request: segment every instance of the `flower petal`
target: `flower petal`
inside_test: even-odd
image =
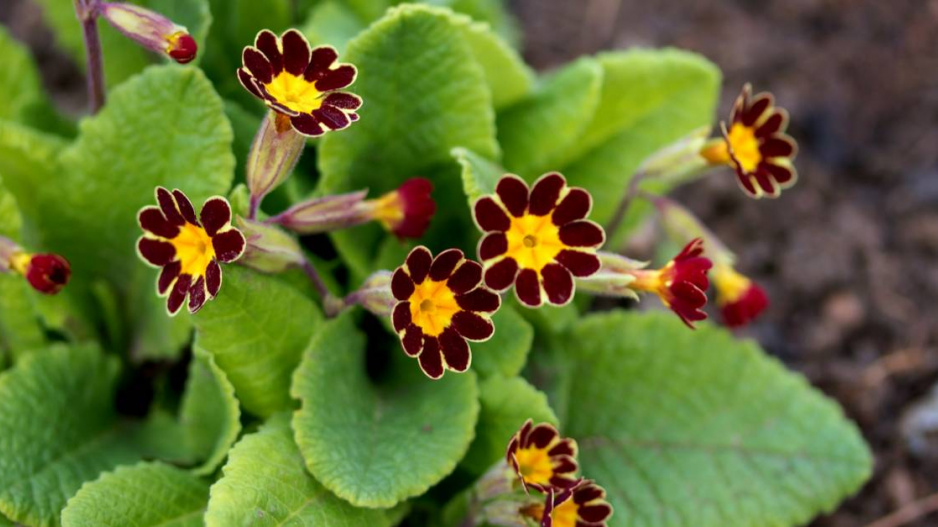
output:
[[[485,288],[477,288],[467,293],[455,296],[458,305],[463,309],[467,311],[492,313],[498,310],[500,306],[500,296]]]
[[[176,256],[176,249],[170,242],[143,237],[138,240],[137,248],[141,257],[154,266],[164,266],[170,263]]]
[[[406,354],[411,357],[415,357],[419,355],[424,345],[424,335],[421,329],[417,325],[411,324],[405,328],[403,337],[401,340],[403,348]]]
[[[605,236],[602,228],[597,224],[588,220],[579,220],[565,225],[559,229],[560,240],[568,246],[577,247],[597,247],[603,244],[605,240]]]
[[[187,222],[198,226],[199,224],[193,206],[185,194],[176,188],[172,193],[177,205],[177,207],[182,216]]]
[[[520,217],[524,215],[528,206],[528,200],[529,190],[527,184],[520,177],[510,174],[505,174],[499,181],[496,186],[496,193],[510,214],[516,217]]]
[[[493,231],[500,232],[504,232],[508,230],[511,224],[510,219],[503,209],[490,197],[484,197],[477,200],[473,208],[474,218],[479,228],[484,232],[489,232]]]
[[[207,200],[203,205],[200,215],[201,222],[207,234],[211,237],[215,236],[218,231],[229,223],[231,219],[231,211],[230,206],[225,198],[214,197]]]
[[[312,51],[310,60],[304,74],[304,79],[310,82],[314,82],[320,79],[330,71],[329,69],[333,63],[338,59],[338,53],[332,46],[320,46]],[[326,91],[321,89],[317,86],[320,91]]]
[[[300,134],[312,137],[323,135],[325,130],[316,117],[308,114],[300,114],[295,116],[291,117],[291,125]]]
[[[601,262],[596,254],[580,251],[568,249],[563,249],[554,259],[569,270],[575,277],[582,278],[588,277],[598,272],[601,267]]]
[[[303,76],[310,62],[310,46],[304,35],[295,29],[290,29],[282,34],[281,39],[283,51],[284,65],[284,69],[289,73],[295,76]]]
[[[451,324],[454,329],[463,337],[469,340],[476,341],[484,341],[491,337],[494,332],[494,326],[491,321],[477,314],[465,311],[459,311],[453,316]]]
[[[508,249],[507,235],[502,232],[491,232],[481,239],[478,250],[479,257],[482,261],[493,259],[506,253]]]
[[[742,118],[742,122],[745,126],[750,127],[754,126],[759,120],[762,115],[773,105],[774,99],[770,93],[761,93],[757,95],[743,112]]]
[[[359,109],[362,104],[362,99],[356,95],[344,92],[334,92],[327,95],[323,101],[323,106],[331,106],[346,111],[353,111]],[[349,116],[353,120],[357,120],[357,115],[351,113]]]
[[[570,301],[573,297],[574,285],[571,273],[564,267],[559,264],[553,263],[547,265],[540,271],[543,278],[543,285],[548,300],[551,304],[559,306],[564,305]]]
[[[430,279],[436,281],[443,281],[448,279],[453,273],[457,265],[464,259],[464,255],[462,251],[458,249],[449,249],[437,255],[432,262],[429,274]]]
[[[513,284],[518,273],[518,264],[514,258],[506,257],[486,270],[484,276],[486,286],[496,291],[503,291],[509,288]]]
[[[590,194],[583,189],[577,188],[572,188],[569,192],[561,201],[557,206],[552,215],[553,225],[562,226],[574,221],[583,219],[587,217],[592,207],[592,200]]]
[[[778,184],[784,187],[792,185],[796,180],[796,173],[792,167],[773,163],[764,163],[764,168]]]
[[[191,286],[189,292],[189,298],[188,309],[191,314],[198,312],[204,305],[207,299],[207,294],[204,276],[199,276]]]
[[[237,260],[244,252],[246,242],[244,237],[241,232],[235,229],[227,230],[212,237],[212,243],[218,260],[222,262],[227,263]]]
[[[242,61],[244,66],[257,81],[263,84],[269,84],[273,79],[273,69],[270,63],[263,53],[257,49],[252,47],[247,47],[243,50],[242,57]]]
[[[435,337],[425,336],[423,350],[419,356],[419,364],[424,373],[432,379],[437,379],[441,378],[444,372],[443,360],[440,348],[440,341]]]
[[[175,315],[181,308],[191,287],[192,280],[192,276],[188,274],[181,274],[178,278],[167,300],[167,308],[170,315]]]
[[[176,200],[172,194],[166,189],[162,187],[157,187],[156,192],[156,196],[160,209],[169,223],[178,226],[183,226],[185,221],[176,204]]]
[[[409,274],[414,283],[418,285],[422,283],[427,276],[432,262],[432,253],[425,246],[418,246],[411,251],[405,261]]]
[[[542,306],[542,298],[538,274],[532,269],[523,269],[518,274],[515,281],[515,293],[519,301],[526,306],[534,308]]]
[[[764,157],[768,158],[777,157],[790,157],[794,155],[796,151],[796,146],[793,140],[785,136],[775,136],[764,141],[760,147],[760,151]]]
[[[783,132],[787,127],[788,121],[788,113],[783,109],[777,109],[760,125],[759,125],[755,132],[756,137],[761,138],[766,138],[779,132]]]
[[[467,292],[473,289],[481,282],[482,276],[482,266],[476,262],[469,260],[465,260],[456,270],[447,281],[447,286],[454,294],[459,295]]]
[[[206,285],[209,296],[213,298],[217,295],[220,289],[222,281],[222,272],[219,263],[214,258],[209,264],[206,271]]]
[[[351,122],[348,116],[340,110],[332,107],[323,105],[318,109],[313,111],[311,115],[315,116],[320,123],[332,130],[340,130],[347,127]]]
[[[530,193],[530,201],[528,207],[529,214],[540,216],[544,216],[550,213],[556,206],[561,192],[566,185],[564,177],[558,173],[551,173],[541,176],[534,184]]]
[[[403,268],[397,268],[392,275],[391,286],[392,294],[397,300],[402,301],[408,300],[415,290],[415,286],[412,279]]]
[[[411,309],[410,311],[411,306],[410,302],[403,301],[395,305],[392,314],[392,323],[395,331],[399,333],[408,327],[412,322]]]
[[[256,87],[254,79],[246,69],[242,67],[237,70],[238,79],[244,88],[257,98],[264,99],[264,97],[260,90]]]
[[[164,266],[161,271],[157,283],[157,290],[159,295],[161,296],[165,295],[178,277],[181,271],[181,263],[178,261],[174,261]]]
[[[357,75],[357,71],[355,67],[348,64],[344,64],[335,69],[329,70],[315,83],[315,88],[322,92],[326,92],[344,88],[352,84],[355,80]]]
[[[442,354],[446,364],[451,370],[458,372],[464,372],[469,368],[471,361],[471,355],[469,346],[465,339],[462,337],[451,328],[446,328],[439,337],[439,340]]]
[[[171,239],[178,235],[180,230],[178,226],[167,221],[162,211],[156,207],[145,207],[138,213],[138,222],[142,229],[162,238]]]
[[[273,77],[282,72],[283,68],[283,57],[280,51],[277,36],[269,30],[264,29],[258,33],[255,39],[255,46],[267,59],[271,67]]]

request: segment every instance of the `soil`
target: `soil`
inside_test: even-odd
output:
[[[876,455],[875,475],[857,496],[812,524],[817,527],[863,526],[938,492],[938,432],[926,430],[913,450],[901,425],[907,413],[928,394],[938,377],[938,279],[938,0],[717,0],[694,2],[683,0],[509,0],[525,32],[524,56],[540,70],[550,69],[583,54],[611,48],[674,46],[699,52],[718,64],[726,76],[719,116],[726,116],[741,85],[751,81],[757,91],[770,90],[792,115],[790,133],[798,139],[800,183],[777,200],[750,201],[737,188],[731,173],[720,173],[674,195],[698,214],[740,257],[740,269],[766,287],[773,303],[766,314],[744,332],[843,405],[847,415],[858,423]],[[84,107],[84,85],[78,69],[54,46],[37,7],[27,0],[0,1],[0,21],[32,48],[41,66],[44,83],[65,111],[78,114]],[[922,527],[938,525],[938,514],[918,514],[901,525]]]

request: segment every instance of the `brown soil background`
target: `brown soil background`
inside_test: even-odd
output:
[[[901,416],[938,381],[938,258],[938,0],[655,0],[509,0],[525,32],[524,56],[538,69],[550,69],[583,54],[611,48],[674,46],[699,52],[717,63],[726,75],[720,113],[724,117],[741,85],[751,81],[757,91],[771,90],[792,115],[791,133],[799,142],[800,183],[777,200],[752,201],[743,196],[727,172],[678,191],[675,196],[697,213],[740,256],[740,268],[766,287],[773,302],[768,312],[745,332],[840,403],[861,428],[876,454],[875,476],[858,495],[812,525],[819,527],[864,526],[901,508],[914,509],[916,503],[938,492],[938,431],[933,446],[913,456],[900,429]],[[84,85],[77,68],[55,48],[38,9],[28,0],[0,0],[0,21],[32,48],[42,69],[44,83],[62,109],[75,114],[84,107]],[[881,523],[875,527],[938,526],[938,514],[920,510],[907,523]]]

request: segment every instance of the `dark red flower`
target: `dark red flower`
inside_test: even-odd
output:
[[[509,443],[506,453],[506,461],[511,465],[525,489],[531,487],[543,492],[549,489],[568,489],[577,483],[576,473],[579,467],[576,460],[578,449],[575,439],[561,437],[556,428],[546,422],[534,426],[532,420],[528,419],[519,431],[514,434]]]
[[[733,328],[747,325],[761,314],[768,306],[769,302],[768,297],[763,289],[751,280],[727,265],[721,265],[714,268],[713,280],[717,293],[716,301],[721,311],[724,322],[727,326]]]
[[[613,508],[606,500],[606,493],[604,489],[590,480],[580,480],[575,487],[561,491],[551,491],[546,498],[541,521],[541,527],[606,527],[607,522],[613,513]]]
[[[56,254],[32,254],[21,252],[12,256],[10,266],[13,270],[25,277],[31,286],[36,290],[45,294],[56,294],[62,290],[69,281],[71,274],[70,263],[63,257]]]
[[[688,243],[680,253],[664,267],[658,270],[641,270],[632,272],[637,279],[628,287],[640,291],[653,292],[690,327],[694,328],[693,323],[708,318],[702,309],[707,303],[706,291],[709,287],[707,273],[712,266],[712,261],[703,256],[703,240],[698,238]]]
[[[183,32],[179,32],[170,37],[167,52],[170,57],[178,63],[185,64],[190,62],[196,58],[198,46],[196,42],[190,34]]]
[[[422,237],[426,231],[436,211],[436,204],[432,197],[433,184],[426,178],[411,178],[406,181],[396,190],[388,193],[377,199],[366,202],[371,208],[372,217],[400,239],[416,239]]]
[[[338,54],[333,47],[323,46],[311,50],[308,41],[300,31],[291,28],[278,37],[270,30],[262,30],[256,37],[254,46],[245,47],[242,54],[242,66],[238,71],[239,80],[248,91],[265,102],[268,107],[289,119],[290,124],[298,133],[309,136],[319,136],[331,130],[344,129],[359,118],[356,112],[363,102],[357,95],[339,90],[352,84],[357,76],[357,70],[353,65],[337,63]]]
[[[145,234],[137,242],[138,253],[143,260],[155,267],[163,268],[156,285],[159,296],[168,296],[167,307],[169,314],[176,315],[188,296],[188,308],[190,313],[195,313],[208,301],[217,295],[222,283],[222,272],[219,263],[229,263],[238,259],[244,251],[246,242],[242,233],[231,225],[231,210],[227,200],[221,197],[212,197],[205,201],[198,218],[190,200],[178,189],[171,192],[158,186],[155,193],[159,207],[145,207],[138,213],[138,221]]]
[[[458,372],[465,372],[471,364],[471,352],[467,341],[484,341],[489,339],[495,331],[490,316],[500,308],[501,297],[481,285],[482,267],[476,262],[466,259],[459,249],[449,249],[434,257],[426,247],[418,246],[411,251],[403,266],[394,271],[391,281],[392,294],[398,302],[392,310],[392,323],[401,340],[404,351],[409,356],[418,358],[421,369],[430,378],[439,379],[447,369]]]
[[[476,201],[473,211],[476,224],[486,234],[479,243],[478,253],[485,270],[484,278],[487,286],[497,291],[503,291],[514,285],[517,298],[526,306],[538,307],[545,303],[563,305],[571,301],[574,295],[574,277],[587,277],[597,272],[601,265],[595,251],[606,241],[603,229],[595,223],[586,219],[592,207],[591,195],[582,188],[568,187],[564,177],[558,173],[549,173],[538,179],[530,190],[525,182],[515,175],[507,174],[498,181],[494,195],[485,196]]]

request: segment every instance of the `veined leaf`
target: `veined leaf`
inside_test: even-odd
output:
[[[193,471],[199,475],[211,474],[223,460],[241,432],[240,409],[232,386],[225,374],[216,364],[213,355],[196,346],[190,367],[186,390],[183,398],[180,419],[185,435],[188,449],[205,462]]]
[[[463,189],[466,195],[470,209],[476,200],[483,195],[494,193],[498,180],[505,174],[505,170],[495,163],[464,148],[459,147],[453,149],[451,153],[461,167],[461,174],[463,185]]]
[[[513,377],[519,374],[524,367],[534,339],[534,328],[518,312],[516,308],[504,304],[492,318],[496,328],[495,334],[488,341],[472,344],[472,369],[482,378],[498,375],[506,377]]]

